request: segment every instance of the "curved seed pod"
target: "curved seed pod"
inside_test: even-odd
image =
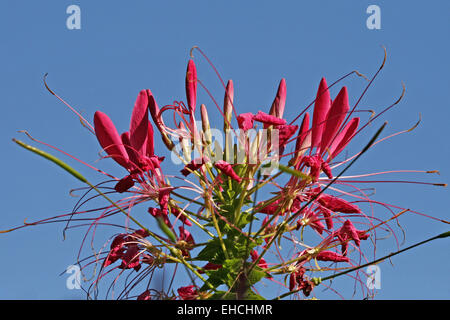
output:
[[[61,160],[50,154],[39,149],[35,147],[33,147],[19,140],[13,139],[12,138],[13,141],[22,147],[47,159],[53,162],[59,166],[79,180],[85,183],[87,183],[87,179],[77,171],[67,164]]]
[[[160,115],[160,110],[152,93],[149,89],[146,89],[149,103],[149,110],[153,120],[155,124],[160,132],[163,141],[166,146],[169,150],[172,150],[175,146],[174,144],[163,129],[165,125],[161,116]],[[153,130],[152,133],[153,135]]]

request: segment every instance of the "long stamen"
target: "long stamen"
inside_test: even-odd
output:
[[[78,116],[83,126],[87,125],[87,127],[91,133],[93,133],[95,136],[95,131],[93,126],[76,110],[65,101],[59,96],[51,89],[49,87],[46,82],[46,78],[48,75],[48,73],[47,72],[44,76],[43,81],[45,86],[48,91],[64,104],[73,112]]]

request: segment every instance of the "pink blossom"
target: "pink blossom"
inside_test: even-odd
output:
[[[326,118],[328,114],[329,110],[331,106],[331,100],[330,96],[325,78],[322,78],[318,89],[314,108],[312,128],[312,140],[311,147],[319,147],[325,127]]]
[[[279,137],[279,153],[281,156],[284,152],[285,147],[289,140],[294,135],[298,128],[298,126],[296,125],[279,125],[275,128],[278,129]]]
[[[190,171],[195,171],[201,168],[204,164],[209,162],[209,158],[205,156],[204,156],[194,159],[181,170],[181,173],[185,176],[189,175],[192,172]]]
[[[320,234],[322,234],[325,228],[323,224],[320,220],[317,214],[315,214],[312,210],[308,208],[304,208],[303,210],[304,214],[303,218],[298,220],[297,223],[297,231],[301,226],[308,225],[315,230]]]
[[[286,124],[286,120],[278,118],[278,117],[271,115],[265,113],[259,110],[257,114],[253,116],[253,121],[257,121],[263,123],[267,125],[276,125],[274,126],[280,125],[284,125]]]
[[[320,150],[324,151],[327,149],[334,138],[346,116],[349,109],[349,105],[347,88],[343,87],[337,96],[332,103],[328,113],[327,113],[325,126],[322,134],[320,146]]]
[[[329,161],[337,156],[347,145],[351,140],[358,127],[360,120],[359,118],[352,118],[343,129],[336,137],[329,148],[330,152],[330,156],[327,161]]]
[[[336,212],[349,213],[361,213],[361,210],[355,205],[350,203],[345,200],[331,195],[325,194],[321,194],[317,200],[321,205],[327,208],[332,211]]]
[[[134,186],[134,181],[132,176],[130,175],[128,175],[123,178],[116,184],[114,188],[117,192],[122,193],[128,190]]]
[[[141,294],[138,296],[137,300],[151,300],[151,297],[150,292],[151,291],[147,290],[145,291]]]
[[[332,229],[333,227],[333,221],[332,214],[333,212],[327,208],[320,205],[318,207],[318,211],[324,216],[327,227],[327,229]]]
[[[251,113],[245,113],[237,116],[237,120],[239,128],[245,131],[249,130],[249,129],[253,128],[254,123],[253,122],[253,114]]]
[[[225,161],[221,160],[218,161],[214,163],[215,167],[222,171],[223,173],[239,183],[243,180],[234,172],[234,171],[231,165]]]
[[[195,244],[195,242],[190,232],[183,227],[184,226],[179,226],[179,230],[180,234],[179,240],[183,240],[190,244]]]
[[[184,215],[182,214],[180,210],[179,210],[175,207],[171,207],[171,213],[175,215],[182,223],[187,225],[188,226],[192,226],[192,224],[190,220]]]
[[[194,300],[198,298],[198,292],[196,286],[192,285],[184,287],[180,287],[177,291],[179,295],[182,300]]]
[[[149,213],[154,217],[158,219],[158,218],[162,218],[165,224],[170,228],[172,228],[172,225],[168,217],[168,213],[167,211],[165,212],[160,209],[151,207],[149,207],[148,210]]]
[[[345,262],[349,262],[350,261],[349,258],[338,254],[334,252],[325,250],[326,251],[321,251],[316,257],[317,260],[322,261]]]
[[[353,240],[358,247],[360,246],[360,240],[364,240],[368,239],[369,235],[364,232],[366,231],[358,230],[357,230],[351,222],[350,220],[346,220],[343,225],[335,234],[338,238],[341,243],[341,250],[344,255],[346,255],[348,246],[348,242],[349,240]]]
[[[267,269],[268,267],[268,265],[265,259],[263,258],[261,258],[258,263],[257,265],[261,268],[263,269]],[[259,257],[259,255],[257,251],[256,250],[252,250],[250,254],[253,262],[257,260]]]
[[[302,121],[296,141],[295,152],[293,159],[292,158],[293,163],[298,165],[299,161],[299,160],[303,154],[307,149],[309,146],[311,138],[311,136],[309,128],[310,117],[308,112],[306,112],[304,117]]]
[[[202,267],[203,270],[201,270],[198,272],[202,274],[205,273],[205,270],[217,270],[222,268],[222,265],[213,263],[212,262],[208,262],[205,266]]]
[[[267,205],[264,204],[264,202],[260,202],[256,208],[256,211],[262,213],[268,214],[271,215],[278,211],[279,214],[283,214],[285,212],[281,210],[280,209],[280,205],[283,200],[282,199],[278,199],[273,202]]]
[[[137,230],[131,234],[120,234],[114,238],[110,246],[110,251],[108,255],[105,259],[103,263],[103,267],[106,267],[115,262],[119,259],[122,259],[122,264],[118,267],[121,269],[129,269],[134,268],[137,272],[140,268],[139,248],[136,242],[137,239],[142,238],[148,237],[149,233],[145,229]]]
[[[107,115],[101,111],[97,111],[94,116],[94,126],[96,135],[99,142],[103,149],[120,165],[125,168],[129,168],[128,155],[124,147],[121,139],[113,123]]]
[[[303,277],[305,273],[305,268],[301,267],[300,267],[299,268],[290,274],[289,289],[291,292],[299,286],[302,286],[304,281]]]

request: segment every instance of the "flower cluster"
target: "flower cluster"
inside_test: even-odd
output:
[[[364,111],[350,106],[348,89],[344,86],[333,99],[325,78],[321,79],[312,110],[305,109],[290,123],[283,117],[286,103],[286,80],[281,80],[274,100],[268,112],[263,111],[239,113],[234,102],[234,83],[230,80],[225,87],[223,107],[216,104],[223,119],[223,130],[213,132],[205,103],[200,105],[200,117],[198,122],[197,87],[200,82],[194,60],[189,59],[185,82],[187,102],[177,101],[159,108],[153,93],[147,89],[139,92],[132,112],[128,131],[119,134],[111,119],[100,110],[95,113],[92,129],[104,153],[127,172],[117,178],[98,170],[113,179],[104,182],[113,186],[90,185],[86,194],[94,190],[110,202],[105,208],[83,211],[80,206],[64,218],[70,224],[72,217],[100,211],[101,215],[90,219],[89,230],[94,229],[109,217],[122,213],[126,215],[125,231],[113,237],[108,249],[80,262],[83,268],[100,262],[101,267],[93,286],[108,274],[119,268],[119,276],[127,270],[136,273],[132,285],[127,285],[121,297],[129,298],[133,289],[144,280],[149,279],[147,287],[134,295],[139,301],[157,298],[180,299],[262,299],[260,281],[283,286],[288,291],[280,297],[291,295],[309,297],[317,286],[325,285],[320,276],[328,274],[327,279],[332,279],[337,270],[355,270],[354,280],[361,281],[357,268],[368,259],[369,245],[375,245],[377,229],[390,229],[388,222],[406,211],[402,208],[371,200],[364,190],[349,183],[349,178],[364,177],[372,174],[349,177],[342,175],[360,155],[377,142],[373,141],[362,151],[346,158],[340,157],[354,137],[376,118],[371,117],[365,125],[354,113]],[[182,264],[191,280],[174,290],[170,287],[164,292],[151,288],[151,278],[154,272]],[[164,174],[165,159],[161,146],[166,146],[172,157],[182,163],[177,176]],[[365,210],[364,203],[380,205],[392,213],[392,218],[384,219]],[[144,205],[148,216],[154,223],[143,222],[148,218],[136,219],[134,207]],[[161,137],[162,144],[154,143],[155,133]],[[173,118],[173,126],[166,125],[167,118]],[[108,196],[116,196],[119,200],[112,201]],[[135,226],[129,226],[130,219]]]

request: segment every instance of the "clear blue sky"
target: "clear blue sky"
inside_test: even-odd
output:
[[[80,126],[77,118],[43,88],[42,77],[48,72],[48,84],[89,119],[100,109],[107,113],[122,131],[127,127],[132,106],[139,89],[150,88],[162,105],[184,97],[184,75],[190,47],[197,45],[212,59],[224,79],[234,79],[238,112],[253,112],[269,109],[279,81],[283,76],[287,82],[286,118],[291,119],[314,98],[320,78],[324,75],[330,82],[355,69],[369,76],[376,71],[383,57],[382,44],[388,49],[388,59],[385,67],[360,105],[379,111],[397,98],[401,91],[401,80],[406,84],[407,91],[404,100],[384,117],[389,123],[384,135],[411,127],[422,114],[422,122],[416,130],[374,147],[352,170],[353,174],[394,169],[440,170],[441,175],[396,175],[391,178],[450,183],[448,160],[450,156],[449,136],[450,102],[449,58],[450,1],[234,1],[97,1],[7,1],[0,2],[0,37],[2,45],[0,52],[0,85],[2,169],[0,230],[18,225],[26,218],[30,221],[70,211],[76,200],[68,195],[69,190],[79,186],[78,182],[51,164],[21,149],[10,141],[14,137],[27,139],[15,131],[25,129],[37,137],[91,163],[98,158],[99,147],[96,139]],[[84,299],[82,291],[65,289],[66,275],[58,276],[75,258],[82,234],[74,230],[62,241],[62,224],[51,224],[26,229],[0,236],[0,299]],[[442,240],[415,249],[382,264],[382,286],[377,297],[381,299],[450,299],[449,241]],[[449,188],[415,185],[378,184],[375,199],[396,204],[448,220]],[[411,214],[400,218],[406,233],[406,246],[448,230],[448,226]],[[216,96],[222,99],[219,82],[207,64],[197,55],[199,75]],[[66,8],[73,3],[81,7],[81,30],[68,30]],[[381,30],[368,30],[366,9],[372,3],[381,7]],[[355,102],[364,82],[353,78],[343,83],[349,87],[351,101]],[[395,247],[392,239],[380,241],[378,254],[388,253]],[[117,175],[124,173],[110,161],[102,161],[97,165]],[[103,178],[78,164],[69,162],[97,183]],[[104,229],[97,237],[105,239],[117,230]],[[375,126],[367,131],[367,138],[377,130]],[[343,291],[351,297],[352,286]],[[334,298],[338,296],[325,293],[325,297]]]

